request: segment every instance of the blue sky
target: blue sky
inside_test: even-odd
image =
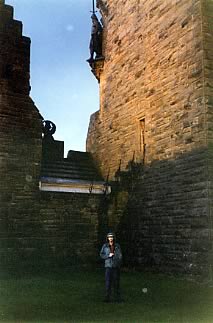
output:
[[[53,138],[65,141],[65,154],[69,149],[85,151],[86,138],[90,115],[99,108],[99,89],[98,84],[90,69],[86,60],[89,56],[89,45],[91,25],[90,12],[92,5],[92,0],[6,0],[5,2],[13,6],[15,19],[23,21],[23,34],[31,38],[31,96],[43,117],[54,122],[58,128]]]

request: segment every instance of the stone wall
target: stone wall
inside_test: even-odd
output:
[[[109,211],[110,217],[113,209],[115,227],[121,237],[125,233],[132,248],[125,249],[129,262],[143,266],[151,266],[159,270],[209,276],[211,271],[212,235],[212,220],[211,216],[212,202],[212,169],[211,128],[211,89],[212,31],[211,24],[212,8],[211,1],[192,0],[186,1],[163,1],[159,0],[139,1],[124,1],[102,0],[97,2],[102,13],[105,27],[104,40],[104,52],[105,60],[103,72],[100,79],[100,110],[91,116],[87,140],[87,150],[95,156],[105,178],[108,174],[112,180],[116,179],[116,170],[125,171],[130,161],[141,164],[141,174],[133,182],[134,191],[130,188],[124,189],[119,186],[119,193],[125,191],[129,196],[125,201],[125,208],[112,206]],[[128,256],[128,251],[132,254],[136,242],[134,256]]]
[[[105,64],[100,83],[100,112],[92,117],[87,140],[87,149],[94,153],[104,174],[107,175],[109,169],[112,178],[118,167],[121,159],[121,168],[124,169],[130,160],[135,156],[135,160],[140,161],[145,157],[145,162],[149,163],[154,160],[171,159],[184,152],[192,150],[204,145],[206,137],[205,132],[206,128],[203,106],[203,56],[200,1],[151,1],[140,1],[135,0],[118,2],[110,1],[101,1],[108,6],[108,15],[104,16],[105,28]],[[142,136],[143,121],[145,125],[144,142]],[[97,121],[93,123],[95,117]]]
[[[98,195],[46,192],[38,192],[36,197],[33,203],[34,209],[37,208],[37,213],[28,207],[24,211],[24,203],[19,203],[20,213],[17,212],[17,206],[10,209],[10,213],[8,217],[9,225],[7,231],[3,233],[4,227],[1,226],[1,264],[2,268],[32,270],[40,271],[54,269],[97,265],[99,259],[98,255],[100,222],[101,221],[99,217],[102,199]]]
[[[41,257],[44,264],[50,264],[53,266],[83,266],[81,265],[92,266],[97,265],[99,258],[99,253],[98,249],[99,245],[99,238],[100,227],[103,217],[101,220],[103,197],[96,195],[89,194],[42,192],[40,196],[40,232],[39,236],[35,231],[34,236],[36,241],[35,245],[40,245]]]
[[[79,267],[86,266],[88,267],[97,266],[99,262],[99,254],[100,242],[106,234],[106,223],[104,223],[104,218],[102,208],[104,202],[102,197],[97,195],[68,193],[44,192],[37,192],[33,199],[24,201],[20,199],[19,203],[6,200],[6,194],[1,196],[1,230],[0,241],[1,271],[5,269],[8,270],[34,270],[39,271],[62,268]]]
[[[35,195],[39,188],[39,184],[41,153],[41,117],[38,110],[29,96],[30,86],[29,82],[30,56],[30,39],[26,37],[22,36],[22,23],[13,19],[13,8],[0,0],[0,43],[1,47],[0,58],[0,121],[1,125],[0,130],[0,176],[1,180],[0,185],[0,257],[1,267],[5,263],[10,262],[14,256],[14,251],[23,235],[30,236],[32,231],[32,227],[38,214],[38,210],[35,200]]]
[[[141,166],[141,170],[139,174],[134,174],[130,177],[131,171],[121,174],[117,185],[114,190],[114,197],[108,212],[111,217],[111,222],[115,229],[124,249],[124,256],[126,264],[146,269],[147,268],[164,272],[192,275],[203,275],[208,278],[210,274],[210,268],[208,262],[211,249],[211,243],[209,226],[208,199],[208,191],[206,181],[207,171],[205,159],[206,159],[206,150],[198,150],[196,155],[191,153],[184,154],[180,157],[172,161],[159,161],[149,166]],[[193,175],[191,170],[193,163]],[[112,217],[112,207],[114,216]]]
[[[22,23],[13,19],[13,7],[4,4],[4,0],[0,0],[0,133],[0,256],[1,270],[11,268],[15,270],[22,269],[26,270],[39,269],[43,270],[45,266],[51,269],[55,266],[82,265],[90,265],[96,263],[98,255],[97,250],[100,229],[99,226],[102,222],[102,218],[100,218],[102,197],[85,194],[51,193],[39,191],[39,184],[41,173],[42,145],[42,118],[38,110],[29,96],[30,88],[30,39],[22,35]],[[53,154],[49,157],[54,158]]]
[[[209,180],[208,184],[209,192],[208,200],[209,204],[209,222],[211,226],[210,238],[213,244],[213,181],[213,121],[213,19],[213,4],[211,0],[207,0],[202,2],[202,12],[203,16],[202,25],[202,29],[204,38],[203,42],[204,54],[203,60],[204,68],[204,80],[205,90],[204,88],[205,99],[206,121],[208,125],[207,140],[208,138],[208,164]],[[211,264],[213,264],[213,253],[211,252],[210,259]]]

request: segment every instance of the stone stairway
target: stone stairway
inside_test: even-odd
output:
[[[110,193],[111,189],[101,176],[96,166],[90,153],[85,152],[73,151],[69,151],[67,158],[59,159],[61,160],[44,159],[42,163],[40,185],[40,189],[44,191],[50,191],[84,193],[88,193],[101,194]]]
[[[99,173],[96,167],[92,158],[91,154],[86,152],[73,151],[69,151],[67,158],[60,160],[55,161],[49,160],[43,161],[41,171],[41,176],[44,177],[79,180],[96,181],[103,181],[103,179]]]

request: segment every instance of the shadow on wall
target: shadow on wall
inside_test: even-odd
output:
[[[212,182],[213,167],[206,168],[208,161],[212,156],[204,149],[199,149],[187,154],[183,154],[173,161],[157,161],[148,166],[137,164],[130,162],[127,171],[117,173],[117,181],[113,183],[113,191],[108,210],[108,226],[114,229],[121,244],[124,254],[124,265],[131,268],[136,267],[143,269],[149,268],[156,271],[209,278],[212,274],[212,234],[213,230],[210,215],[210,193],[209,183]]]

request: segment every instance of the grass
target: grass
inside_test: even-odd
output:
[[[213,288],[203,285],[199,285],[181,280],[176,280],[170,277],[161,275],[133,272],[128,272],[122,273],[121,280],[124,303],[103,303],[104,289],[104,271],[90,272],[84,272],[73,272],[62,274],[56,274],[37,276],[26,276],[22,277],[8,276],[0,279],[0,322],[17,323],[31,322],[44,323],[87,322],[114,323],[112,322],[131,323],[213,323]],[[143,288],[148,288],[147,294],[143,292]]]

